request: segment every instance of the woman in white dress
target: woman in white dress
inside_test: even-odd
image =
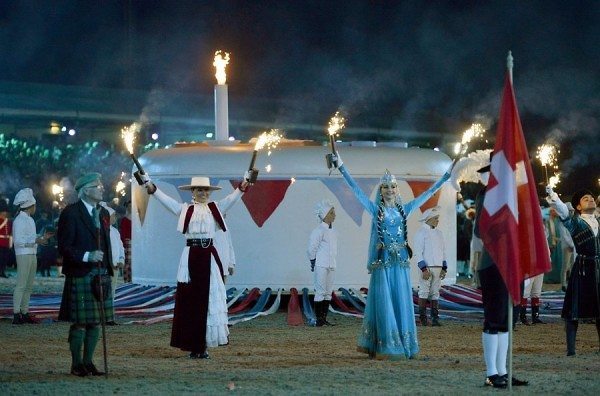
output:
[[[190,358],[208,359],[207,347],[214,347],[228,344],[228,321],[223,266],[213,241],[216,232],[227,229],[224,220],[224,215],[241,197],[249,185],[246,177],[231,194],[217,202],[210,201],[210,193],[221,188],[210,184],[209,177],[193,177],[190,184],[178,187],[183,190],[192,190],[192,203],[180,203],[163,192],[147,178],[145,185],[148,192],[172,213],[179,217],[177,230],[186,236],[186,245],[180,259],[177,275],[177,286],[171,340],[171,346],[190,352]]]

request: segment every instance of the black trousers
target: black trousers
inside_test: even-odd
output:
[[[483,331],[491,334],[495,334],[508,331],[508,310],[509,298],[507,289],[499,271],[495,265],[478,271],[482,294],[482,298],[484,313],[484,322]]]

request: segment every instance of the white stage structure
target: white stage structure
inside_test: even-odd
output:
[[[335,203],[337,216],[334,226],[339,232],[338,266],[335,277],[335,287],[355,288],[368,287],[369,277],[366,266],[371,219],[358,203],[337,170],[329,173],[324,160],[328,147],[305,142],[281,143],[269,158],[261,151],[256,164],[260,171],[258,183],[228,212],[226,220],[231,233],[237,261],[235,274],[226,281],[227,287],[247,287],[296,289],[307,287],[312,290],[313,278],[306,253],[309,234],[318,223],[313,208],[317,201],[326,198]],[[151,151],[141,157],[140,162],[156,184],[166,193],[181,202],[192,200],[189,191],[178,190],[177,186],[189,183],[191,176],[206,175],[223,189],[214,192],[211,198],[217,200],[234,190],[232,184],[240,181],[252,155],[253,145],[245,144],[213,145],[201,143]],[[433,150],[399,148],[392,143],[376,145],[372,142],[356,142],[338,147],[347,169],[373,199],[378,181],[386,168],[398,177],[402,200],[407,201],[439,179],[452,162],[447,155]],[[175,285],[178,261],[185,242],[184,237],[176,231],[177,218],[169,212],[154,198],[149,198],[141,187],[133,184],[132,255],[133,283],[156,285]],[[437,204],[441,206],[440,228],[444,234],[448,252],[449,272],[444,284],[456,283],[456,191],[446,182],[441,190],[421,209]],[[409,242],[420,225],[421,210],[417,210],[408,218]],[[413,288],[417,285],[420,272],[413,261],[412,274]],[[266,164],[273,166],[270,172],[264,170]]]

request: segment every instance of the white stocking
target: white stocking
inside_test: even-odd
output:
[[[487,377],[498,374],[496,366],[498,347],[498,334],[491,334],[483,332],[482,335],[482,342],[484,355],[484,359],[486,366],[486,373]]]
[[[496,366],[499,375],[503,375],[507,373],[506,362],[507,362],[508,344],[508,332],[499,332],[497,336],[498,336],[498,341],[496,361]]]

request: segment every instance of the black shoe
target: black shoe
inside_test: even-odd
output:
[[[115,326],[119,325],[119,323],[113,320],[114,321],[110,321],[106,322],[106,325],[111,326]]]
[[[207,352],[199,353],[195,352],[191,352],[189,356],[191,360],[192,359],[210,359],[210,357],[208,353]]]
[[[528,381],[516,379],[513,375],[512,380],[512,386],[526,386],[528,385]],[[508,374],[506,374],[502,376],[507,383],[508,381]]]
[[[70,373],[73,375],[79,376],[80,377],[84,377],[88,375],[89,374],[83,364],[79,364],[81,365],[72,366]]]
[[[84,365],[85,370],[91,374],[93,376],[100,376],[105,375],[105,372],[99,371],[92,362]]]
[[[25,323],[24,319],[23,321],[23,315],[20,313],[16,313],[18,314],[14,314],[13,320],[12,324],[15,325],[20,325]]]
[[[327,321],[328,320],[324,319],[323,322],[324,325],[329,326],[334,326],[336,325],[332,323]]]
[[[507,387],[507,380],[503,377],[505,376],[500,376],[496,374],[485,378],[484,386],[491,386],[495,388],[503,388]]]

